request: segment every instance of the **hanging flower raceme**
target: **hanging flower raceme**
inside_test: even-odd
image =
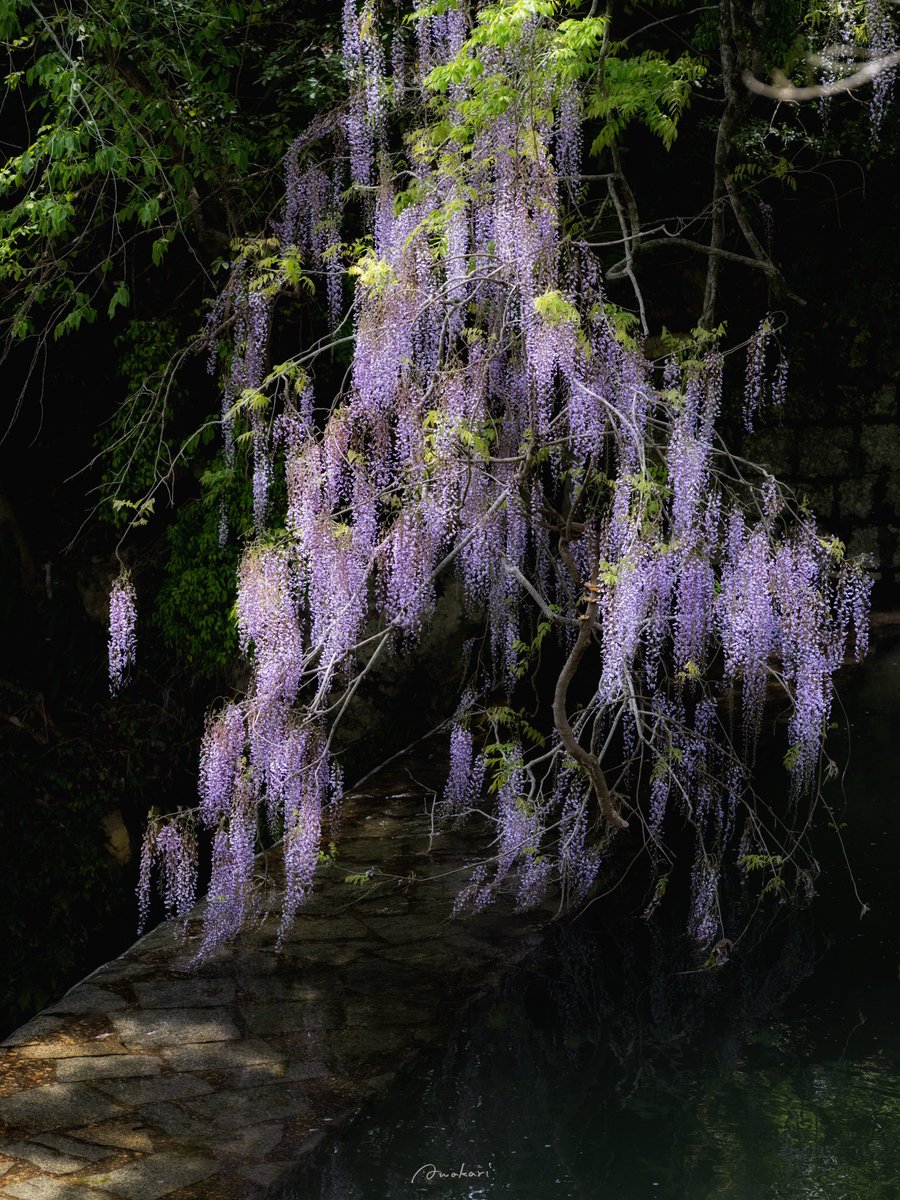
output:
[[[238,627],[242,649],[247,653],[252,648],[256,672],[256,696],[270,700],[292,701],[296,694],[302,669],[303,638],[298,618],[295,584],[288,547],[263,543],[251,546],[244,554],[239,571],[237,609]]]
[[[483,757],[475,753],[473,736],[470,730],[461,724],[455,723],[451,729],[449,750],[450,766],[443,798],[448,817],[464,814],[479,800],[485,776],[485,763]]]
[[[243,780],[238,787],[227,818],[216,831],[213,838],[211,875],[206,897],[203,930],[197,956],[198,961],[208,958],[217,948],[234,939],[256,908],[254,884],[254,857],[256,841],[256,802],[248,783]]]
[[[583,136],[583,120],[581,99],[577,84],[568,84],[563,88],[560,98],[557,120],[555,154],[559,175],[571,193],[577,190],[581,168],[581,160]]]
[[[135,589],[129,572],[123,571],[114,582],[110,593],[108,650],[110,689],[113,696],[119,691],[125,682],[136,660],[136,622],[137,618]]]
[[[154,863],[159,865],[159,886],[166,918],[184,921],[195,903],[197,880],[197,844],[193,821],[190,814],[183,814],[176,818],[163,821],[151,816],[142,843],[137,891],[139,908],[139,933],[146,927],[150,911],[152,874]]]
[[[364,0],[358,11],[356,0],[345,0],[343,7],[343,52],[351,88],[351,92],[345,126],[350,152],[351,176],[354,183],[365,186],[371,182],[374,163],[375,149],[385,116],[385,66],[374,0]]]
[[[206,827],[213,828],[228,813],[242,769],[247,738],[244,709],[240,705],[231,703],[208,720],[201,744],[199,777],[200,815]]]
[[[560,873],[569,903],[576,907],[590,892],[602,865],[598,850],[589,844],[587,811],[588,797],[585,790],[579,789],[573,782],[562,809],[559,834],[559,851]]]
[[[747,530],[742,513],[732,513],[728,530],[728,557],[723,569],[717,606],[718,626],[724,652],[726,679],[732,682],[740,680],[743,691],[744,730],[749,741],[755,740],[762,714],[770,656],[783,646],[785,641],[774,604],[773,563],[772,546],[762,528]]]
[[[746,365],[743,414],[745,429],[752,431],[756,416],[764,404],[766,383],[766,357],[772,334],[771,325],[768,316],[760,324],[749,340]],[[779,398],[783,401],[783,389],[786,384],[786,374],[784,381],[778,380],[777,387]]]
[[[321,736],[312,730],[294,726],[286,732],[269,780],[269,812],[278,811],[283,829],[284,894],[278,943],[283,941],[301,904],[311,888],[318,860],[324,810],[340,801],[341,786],[340,775],[332,770],[329,753]]]

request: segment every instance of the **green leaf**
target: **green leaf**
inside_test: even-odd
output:
[[[111,318],[119,307],[127,307],[130,299],[128,288],[124,282],[120,282],[117,287],[108,305],[108,316]]]

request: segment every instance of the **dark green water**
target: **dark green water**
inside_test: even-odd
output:
[[[756,936],[743,941],[726,966],[704,972],[675,930],[619,918],[611,906],[596,905],[584,920],[550,937],[545,951],[509,978],[502,993],[471,1011],[449,1047],[427,1060],[354,1123],[280,1196],[309,1200],[494,1200],[503,1196],[521,1200],[898,1200],[900,1196],[900,1025],[898,1018],[897,848],[900,843],[900,644],[881,651],[841,685],[846,712],[835,753],[849,764],[844,780],[827,793],[838,817],[859,895],[871,908],[863,920],[836,838],[820,836],[817,849],[824,868],[814,906],[801,913],[771,904]]]

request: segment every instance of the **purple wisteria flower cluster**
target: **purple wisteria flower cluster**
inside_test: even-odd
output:
[[[134,586],[129,573],[124,571],[116,579],[110,592],[108,652],[110,688],[112,694],[116,694],[124,684],[136,659],[136,598]]]
[[[330,750],[333,730],[379,657],[415,644],[429,625],[444,579],[458,579],[469,611],[487,623],[474,689],[452,723],[444,809],[449,820],[490,805],[496,825],[493,861],[476,869],[458,903],[483,908],[501,888],[512,888],[518,905],[535,905],[555,882],[571,904],[583,903],[603,871],[602,841],[627,824],[658,858],[668,827],[687,822],[697,846],[691,889],[690,933],[705,942],[719,930],[718,887],[723,870],[764,841],[764,823],[752,800],[748,769],[770,690],[786,698],[794,801],[812,786],[831,709],[833,675],[847,651],[864,654],[869,579],[766,474],[730,460],[715,431],[723,405],[723,356],[708,337],[659,366],[649,360],[607,298],[598,260],[562,235],[567,180],[580,171],[581,111],[577,90],[545,78],[535,98],[529,49],[540,18],[523,22],[516,36],[482,51],[509,98],[506,107],[450,138],[470,118],[472,78],[460,67],[442,92],[428,82],[437,67],[465,63],[472,19],[465,4],[418,7],[415,79],[410,83],[405,47],[386,55],[378,5],[345,0],[343,29],[350,97],[338,139],[361,199],[365,233],[351,261],[353,357],[337,395],[326,395],[314,368],[329,339],[302,348],[302,395],[278,393],[267,370],[274,300],[246,263],[236,265],[227,300],[235,311],[233,353],[225,385],[226,443],[234,452],[232,421],[245,419],[252,438],[257,535],[245,545],[238,576],[237,623],[252,675],[247,694],[224,705],[208,722],[201,753],[199,821],[214,837],[203,954],[234,935],[253,909],[253,856],[259,812],[284,843],[283,934],[313,884],[324,813],[338,803],[340,784]],[[300,140],[290,149],[278,243],[310,263],[339,262],[338,167],[322,161],[322,139]],[[141,869],[145,896],[152,858],[160,858],[168,907],[181,915],[189,892],[188,837],[154,831]],[[772,326],[767,318],[749,340],[744,408],[748,426],[768,401],[784,399],[786,366],[765,378]],[[415,94],[422,120],[438,119],[445,139],[407,138],[407,158],[388,170],[392,110]],[[531,727],[516,707],[523,683],[538,660],[556,663],[553,696]],[[233,409],[243,392],[267,390],[281,415],[269,424]],[[274,472],[284,472],[286,511],[267,529]]]

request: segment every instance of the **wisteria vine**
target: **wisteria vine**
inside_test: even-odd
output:
[[[260,813],[284,844],[283,936],[313,883],[324,813],[341,799],[340,773],[331,752],[334,730],[377,659],[417,640],[430,621],[444,581],[453,575],[489,632],[450,727],[450,770],[442,806],[448,820],[490,805],[496,822],[495,854],[465,885],[458,905],[480,908],[512,881],[519,904],[532,906],[556,883],[569,904],[582,902],[603,870],[604,845],[626,826],[667,870],[666,829],[693,829],[690,932],[702,944],[723,933],[718,902],[722,872],[780,854],[791,835],[786,815],[763,819],[748,771],[769,692],[786,697],[793,804],[815,791],[835,672],[847,653],[865,654],[869,576],[764,472],[727,454],[716,431],[723,400],[723,354],[711,335],[656,362],[622,329],[591,250],[567,233],[566,204],[579,180],[582,114],[577,82],[555,74],[538,53],[545,23],[537,12],[491,43],[487,18],[459,4],[416,8],[414,62],[399,32],[390,48],[373,0],[345,0],[343,24],[349,100],[333,140],[300,137],[287,156],[285,208],[272,233],[279,267],[244,256],[215,314],[233,329],[223,411],[228,462],[235,456],[235,424],[244,421],[252,446],[256,534],[242,553],[236,609],[242,647],[253,667],[251,688],[210,715],[202,743],[199,809],[148,830],[140,880],[145,914],[152,862],[159,859],[167,910],[183,917],[193,901],[194,821],[213,835],[213,862],[202,954],[234,936],[252,909],[253,856]],[[298,261],[320,287],[333,333],[272,368],[270,335],[279,297]],[[744,419],[784,397],[786,365],[767,371],[768,320],[750,340]],[[532,725],[515,706],[532,658],[544,651],[557,661],[555,695]],[[316,363],[332,344],[352,334],[354,355],[344,385],[332,396],[316,395]],[[477,77],[465,67],[479,53],[505,99],[478,121]],[[367,237],[350,247],[339,240],[345,197],[357,197]],[[266,525],[274,470],[283,471],[287,507],[277,529]],[[120,632],[115,668],[119,679],[134,643]],[[115,592],[118,629],[127,629],[128,590]],[[345,313],[342,273],[349,258],[353,293]],[[405,160],[398,157],[393,123],[407,131]]]

